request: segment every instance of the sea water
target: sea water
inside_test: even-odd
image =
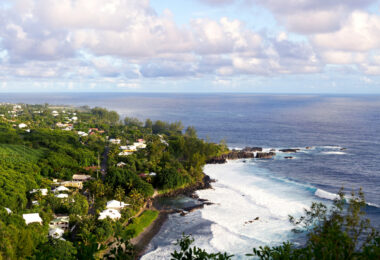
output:
[[[0,94],[0,101],[7,102],[42,103],[99,106],[115,110],[124,116],[131,116],[146,119],[174,121],[181,120],[185,126],[191,125],[195,126],[200,137],[218,143],[223,137],[231,148],[243,148],[247,146],[259,146],[267,148],[302,148],[297,154],[283,154],[279,152],[273,160],[244,160],[232,161],[222,165],[207,165],[204,171],[218,182],[213,183],[213,189],[198,191],[199,196],[214,203],[201,210],[195,211],[183,217],[178,214],[171,215],[148,247],[148,251],[144,259],[158,259],[167,258],[176,247],[173,243],[185,233],[194,235],[195,244],[211,251],[227,251],[242,259],[254,246],[265,245],[275,245],[287,240],[301,242],[291,231],[293,227],[288,221],[288,215],[300,216],[312,201],[321,201],[329,205],[341,187],[348,191],[362,189],[365,193],[368,204],[366,212],[375,226],[380,227],[380,157],[380,96],[276,95],[232,94],[129,94],[111,93],[95,94],[67,93],[65,94]],[[294,159],[284,159],[292,155]]]

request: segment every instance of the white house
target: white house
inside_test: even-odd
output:
[[[127,156],[133,154],[132,152],[122,151],[124,152],[121,152],[117,155],[120,156]]]
[[[52,115],[55,117],[59,115],[59,114],[55,109],[53,112],[52,110]]]
[[[55,195],[55,197],[62,199],[64,198],[68,198],[68,194],[62,193],[60,194]]]
[[[10,214],[13,212],[9,209],[9,208],[5,208],[5,209],[9,215]]]
[[[84,136],[88,136],[88,134],[82,131],[78,131],[78,135],[83,137]]]
[[[117,219],[121,218],[121,214],[117,210],[113,209],[107,209],[100,213],[98,220],[99,219],[100,220],[106,219],[108,217],[111,219]]]
[[[23,214],[23,218],[24,218],[26,224],[28,225],[32,223],[37,223],[42,224],[42,220],[40,216],[39,217],[39,213],[31,213],[29,214]]]
[[[155,172],[151,172],[150,174],[149,172],[149,176],[153,176],[153,177],[157,175]]]
[[[120,163],[117,163],[117,167],[122,167],[126,166],[126,163],[122,162],[118,162]]]
[[[130,205],[123,202],[115,200],[110,200],[112,201],[108,201],[107,204],[106,208],[108,209],[112,209],[119,210],[127,206],[128,206]]]
[[[121,142],[121,140],[120,139],[116,139],[112,138],[108,140],[110,141],[109,142],[113,144],[120,144]]]
[[[77,121],[78,119],[78,117],[74,116],[70,119],[73,121]]]
[[[57,192],[69,191],[69,189],[63,186],[60,186],[58,187],[54,190],[52,191]]]
[[[58,239],[62,237],[64,233],[64,230],[60,228],[56,227],[58,228],[50,228],[49,231],[49,236],[53,238]]]
[[[25,123],[21,123],[17,126],[21,129],[28,127],[27,126]]]
[[[39,192],[41,192],[42,197],[43,196],[46,196],[48,193],[48,189],[44,188],[46,189],[34,189],[31,191],[29,192],[32,194]]]
[[[68,230],[69,228],[69,216],[60,216],[50,221],[49,226],[51,228],[59,228],[64,230]]]

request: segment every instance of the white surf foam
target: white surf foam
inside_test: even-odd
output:
[[[306,208],[310,206],[312,198],[305,188],[288,182],[275,181],[271,178],[260,175],[254,173],[254,164],[245,164],[238,161],[231,161],[226,164],[220,165],[207,165],[204,172],[212,178],[217,179],[217,182],[213,184],[213,189],[197,191],[200,198],[207,199],[216,204],[208,206],[201,210],[202,218],[209,220],[215,223],[212,227],[213,235],[211,241],[211,245],[221,251],[227,251],[239,255],[246,253],[254,246],[278,244],[289,239],[292,234],[290,231],[293,227],[288,220],[288,215],[300,216]]]
[[[342,155],[347,154],[345,152],[337,151],[326,151],[328,152],[323,152],[320,154],[331,155]]]
[[[315,194],[315,196],[325,199],[332,200],[338,199],[340,195],[332,193],[325,191],[321,189],[317,189],[314,194]]]

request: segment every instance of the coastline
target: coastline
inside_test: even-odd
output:
[[[216,181],[211,179],[208,175],[204,174],[202,181],[195,183],[183,188],[176,189],[166,193],[157,195],[152,198],[152,206],[147,209],[154,209],[159,211],[158,217],[136,237],[129,241],[136,247],[137,253],[137,258],[139,259],[145,254],[147,247],[151,241],[157,234],[160,230],[163,225],[168,219],[170,214],[179,213],[182,215],[202,208],[206,205],[213,204],[207,201],[199,200],[203,203],[189,207],[185,207],[181,209],[157,209],[156,204],[158,198],[169,197],[167,198],[183,195],[190,197],[194,199],[198,199],[198,197],[195,193],[195,191],[204,189],[208,189],[212,188],[211,183]]]

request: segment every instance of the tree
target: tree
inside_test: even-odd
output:
[[[193,126],[189,126],[189,128],[188,126],[185,132],[185,135],[192,138],[196,138],[197,136],[197,132],[196,130]]]
[[[42,244],[37,248],[36,259],[47,260],[66,260],[77,259],[76,257],[77,251],[76,249],[71,242],[59,239],[55,239],[51,238],[47,243]]]
[[[183,235],[182,239],[177,240],[176,246],[177,245],[179,245],[181,250],[179,251],[176,250],[171,254],[172,260],[227,260],[232,258],[233,256],[226,253],[208,253],[204,250],[197,247],[191,247],[191,244],[195,241],[192,237]]]
[[[115,199],[119,201],[120,201],[120,205],[121,207],[121,203],[124,199],[125,195],[125,190],[120,186],[118,186],[115,191]]]

